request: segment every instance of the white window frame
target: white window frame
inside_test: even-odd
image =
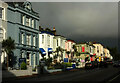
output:
[[[22,24],[25,25],[25,15],[22,15]]]
[[[49,47],[50,45],[50,36],[49,34],[47,39],[49,39],[47,41]]]
[[[0,19],[5,20],[5,8],[1,7],[2,9],[1,13],[2,17],[2,18]]]
[[[34,28],[34,19],[32,19],[32,28]]]
[[[31,35],[27,35],[26,38],[26,43],[27,45],[31,45]]]
[[[44,35],[42,35],[42,44],[44,44]]]

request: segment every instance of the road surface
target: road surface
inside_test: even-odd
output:
[[[17,79],[3,80],[3,82],[11,82],[13,81],[17,83],[18,82],[22,82],[20,83],[25,82],[44,82],[42,81],[46,82],[44,81],[49,82],[67,82],[67,81],[75,83],[73,82],[90,82],[88,83],[93,82],[98,82],[96,83],[101,82],[99,83],[107,82],[105,83],[110,82],[114,81],[113,80],[111,81],[109,80],[113,79],[113,76],[117,75],[120,70],[120,68],[117,68],[110,66],[107,68],[98,68],[90,70],[81,69],[78,71],[74,71],[66,72],[55,74],[42,75],[33,77],[21,78],[18,79],[17,77]],[[120,78],[120,74],[118,77]]]

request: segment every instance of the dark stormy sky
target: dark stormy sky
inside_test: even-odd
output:
[[[42,26],[44,28],[48,27],[51,29],[55,26],[57,33],[58,34],[62,35],[69,39],[75,40],[77,43],[89,41],[95,41],[100,43],[104,45],[105,46],[112,46],[110,47],[118,46],[117,39],[118,41],[118,3],[116,2],[32,2],[32,6],[34,10],[38,12],[40,16],[40,26]]]

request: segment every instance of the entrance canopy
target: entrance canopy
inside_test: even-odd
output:
[[[48,52],[53,52],[52,48],[48,48]]]
[[[46,54],[45,50],[43,48],[39,48],[39,50],[40,50],[42,54]]]

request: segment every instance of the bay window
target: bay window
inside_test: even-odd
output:
[[[31,45],[31,37],[32,36],[28,35],[26,37],[26,43],[27,45]]]

